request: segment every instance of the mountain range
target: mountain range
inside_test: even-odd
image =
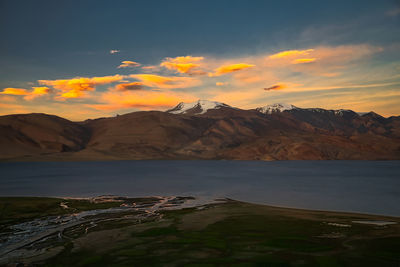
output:
[[[37,113],[0,116],[0,161],[24,160],[28,161],[41,160],[93,160],[188,159],[269,160],[400,160],[400,116],[384,117],[372,112],[360,114],[350,110],[327,110],[319,108],[301,108],[288,104],[275,104],[248,110],[239,109],[223,103],[204,100],[200,100],[192,103],[181,103],[167,111],[140,111],[114,117],[91,119],[80,122],[73,122],[57,116]]]

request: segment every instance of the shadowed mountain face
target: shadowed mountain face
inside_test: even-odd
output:
[[[81,125],[56,116],[43,114],[22,114],[20,115],[14,115],[0,116],[0,158],[7,158],[19,157],[27,155],[38,156],[48,154],[59,153],[71,151],[78,151],[84,148],[89,138],[89,133],[87,129]]]
[[[181,105],[167,112],[150,111],[131,113],[115,117],[92,120],[76,123],[58,117],[43,114],[11,115],[0,117],[0,158],[4,160],[83,160],[116,159],[229,159],[252,160],[293,160],[360,159],[400,159],[400,117],[385,118],[373,113],[368,113],[361,116],[349,110],[302,109],[289,105],[265,107],[254,110],[242,110],[215,102]],[[179,108],[184,109],[181,113]]]

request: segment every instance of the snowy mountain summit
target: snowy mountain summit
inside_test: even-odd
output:
[[[167,111],[167,112],[175,114],[188,114],[192,115],[203,114],[207,112],[208,110],[213,109],[218,109],[222,107],[230,107],[230,106],[220,102],[204,100],[199,100],[195,102],[187,103],[181,102],[175,107]]]
[[[270,114],[278,112],[282,112],[287,110],[298,109],[296,106],[290,104],[282,103],[276,103],[274,104],[269,105],[262,107],[256,108],[256,110],[262,113],[266,114]]]

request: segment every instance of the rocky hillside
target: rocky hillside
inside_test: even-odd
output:
[[[0,160],[91,160],[114,159],[228,159],[251,160],[337,160],[346,159],[379,160],[400,159],[400,117],[385,118],[372,112],[361,115],[350,110],[328,110],[316,108],[304,109],[288,104],[276,104],[251,110],[243,110],[221,103],[203,100],[192,103],[181,103],[167,112],[152,111],[131,113],[115,117],[95,119],[82,122],[73,122],[54,116],[42,114],[12,115],[0,117]]]

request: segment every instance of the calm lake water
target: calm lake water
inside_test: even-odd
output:
[[[312,209],[349,211],[400,216],[400,161],[277,161],[273,162],[237,161],[114,161],[110,162],[32,162],[0,163],[0,196],[54,196],[85,197],[109,194],[132,197],[161,195],[166,196],[172,195],[210,197],[227,197],[243,201],[281,206]]]

